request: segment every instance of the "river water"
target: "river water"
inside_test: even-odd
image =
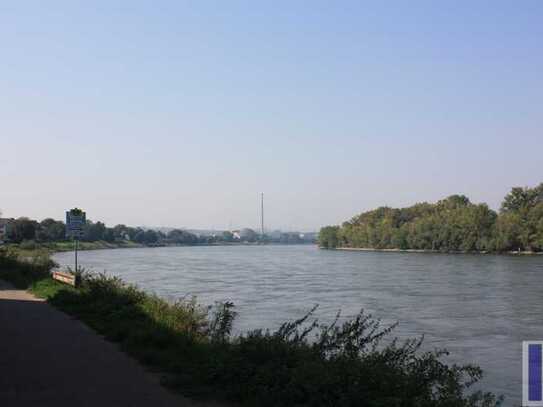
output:
[[[331,321],[339,309],[345,317],[354,316],[362,307],[387,324],[400,321],[394,335],[401,338],[425,336],[424,345],[425,349],[446,348],[451,352],[451,361],[479,364],[486,372],[481,388],[506,396],[506,406],[520,404],[522,371],[521,344],[522,340],[543,340],[543,256],[452,255],[415,253],[352,252],[320,250],[313,246],[241,246],[175,247],[108,250],[79,252],[80,263],[84,268],[116,275],[146,290],[171,299],[195,295],[201,304],[211,304],[215,301],[232,300],[239,313],[235,328],[237,332],[258,328],[277,328],[281,322],[300,317],[314,305],[319,304],[317,315],[322,322]],[[58,253],[54,259],[62,265],[72,265],[74,253]]]

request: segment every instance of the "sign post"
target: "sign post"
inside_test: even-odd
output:
[[[76,236],[75,241],[75,270],[77,274],[78,266],[78,239]]]
[[[78,242],[79,238],[83,235],[83,228],[86,223],[86,213],[77,207],[66,212],[66,236],[74,238],[75,254],[75,273],[79,272],[78,271]]]

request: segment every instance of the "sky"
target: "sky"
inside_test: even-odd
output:
[[[265,227],[309,231],[328,224],[338,224],[363,211],[384,205],[400,207],[423,201],[435,201],[457,192],[497,209],[504,195],[514,186],[534,186],[543,181],[543,2],[539,1],[389,1],[385,2],[275,1],[271,2],[95,1],[8,2],[0,4],[0,209],[5,217],[63,218],[66,210],[75,206],[85,209],[88,218],[114,224],[224,229],[259,226],[260,192],[265,194]]]

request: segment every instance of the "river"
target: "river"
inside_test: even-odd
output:
[[[542,298],[543,256],[456,255],[413,253],[354,252],[320,250],[310,245],[288,246],[240,246],[180,247],[104,250],[80,252],[79,257],[81,266],[96,271],[105,271],[169,299],[195,295],[201,304],[211,304],[215,301],[232,300],[239,313],[235,326],[236,332],[257,328],[277,328],[281,322],[300,317],[314,305],[319,304],[317,315],[321,321],[330,321],[340,309],[344,317],[352,316],[362,308],[383,320],[384,325],[399,321],[395,335],[401,338],[425,336],[424,349],[446,348],[451,352],[451,361],[479,364],[486,372],[481,388],[507,396],[505,406],[521,403],[521,344],[522,340],[543,340],[543,302]],[[72,265],[73,253],[65,252],[53,256],[62,265]]]

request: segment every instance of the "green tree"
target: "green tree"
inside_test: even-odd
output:
[[[500,223],[500,227],[496,236],[496,242],[505,246],[508,242],[507,237],[510,241],[514,241],[514,247],[509,247],[508,250],[529,250],[538,251],[543,250],[540,240],[540,231],[539,227],[540,223],[543,218],[543,182],[534,188],[525,188],[515,187],[511,191],[504,199],[501,209],[504,220]],[[514,225],[511,223],[514,219]],[[511,236],[514,231],[514,237]]]
[[[232,232],[228,231],[224,231],[222,234],[222,240],[226,242],[232,242],[234,240],[234,236],[233,236]]]
[[[105,240],[107,242],[111,243],[115,241],[115,234],[113,228],[106,228],[106,229],[103,235],[103,240]]]
[[[390,248],[432,250],[447,252],[455,251],[495,251],[528,250],[543,251],[543,183],[534,188],[513,188],[505,198],[499,215],[485,204],[474,204],[464,195],[452,195],[434,204],[424,202],[405,208],[398,209],[383,207],[362,213],[343,223],[341,227],[332,229],[328,227],[321,229],[319,244],[323,247],[333,247],[340,246],[385,249]]]
[[[133,236],[131,236],[131,240],[132,240],[138,243],[143,244],[145,243],[145,232],[144,230],[140,228],[136,228],[135,230],[134,228]]]
[[[38,222],[37,222],[26,217],[21,217],[10,222],[7,233],[9,240],[18,243],[22,242],[24,240],[31,240],[35,239],[37,230],[39,226]]]
[[[131,238],[131,229],[134,229],[122,224],[118,224],[112,228],[113,233],[116,240],[126,240]]]
[[[195,234],[179,229],[174,229],[167,234],[167,240],[173,243],[180,244],[193,245],[198,243],[198,238]]]
[[[149,244],[153,244],[158,242],[159,238],[159,236],[157,232],[153,230],[149,229],[144,232],[144,243]]]
[[[51,218],[47,218],[40,222],[38,229],[36,233],[36,239],[39,241],[47,241],[49,242],[65,240],[66,228],[64,222],[58,221]]]
[[[106,227],[105,224],[99,221],[95,223],[89,220],[88,220],[86,224],[84,225],[83,230],[83,240],[88,241],[95,241],[104,240],[106,231]]]
[[[539,203],[543,202],[543,182],[534,188],[523,187],[514,187],[509,194],[505,197],[501,207],[502,212],[520,212],[523,210],[528,210],[534,207]]]
[[[338,246],[338,236],[339,226],[327,226],[320,229],[318,243],[320,247],[327,248],[334,248]]]

